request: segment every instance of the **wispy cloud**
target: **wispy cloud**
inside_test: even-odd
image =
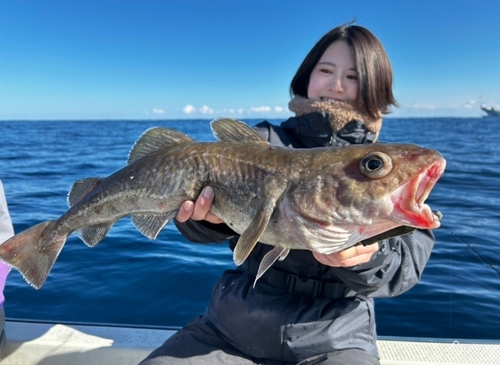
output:
[[[243,109],[226,108],[222,109],[222,114],[233,115],[238,114],[242,114],[244,113],[244,109]]]
[[[269,112],[272,110],[271,107],[267,106],[260,106],[258,107],[251,107],[250,110],[252,112],[258,113]]]
[[[205,114],[213,114],[214,112],[214,110],[206,105],[204,105],[199,111],[200,113]]]
[[[435,105],[427,104],[413,104],[412,107],[413,109],[430,110],[435,110],[436,108],[436,106]]]
[[[161,115],[165,114],[165,110],[157,108],[152,108],[154,109],[146,110],[145,113],[146,115],[150,115],[152,114],[157,115]]]
[[[215,114],[226,115],[238,115],[240,116],[245,115],[264,114],[268,115],[284,113],[289,112],[286,108],[279,106],[265,106],[251,107],[247,109],[241,108],[225,108],[218,110],[212,108],[204,104],[201,108],[195,108],[192,104],[188,104],[183,110],[184,113],[188,115],[196,114],[211,115]]]
[[[481,114],[479,106],[481,103],[477,100],[471,99],[468,101],[464,101],[435,103],[430,102],[426,103],[410,103],[406,104],[402,103],[399,108],[396,108],[392,111],[391,116],[398,117],[476,117]]]

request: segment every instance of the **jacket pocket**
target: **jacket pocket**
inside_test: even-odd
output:
[[[371,300],[366,301],[358,299],[341,299],[339,300],[314,300],[308,308],[302,307],[289,314],[288,323],[283,326],[283,335],[285,351],[285,358],[289,361],[300,361],[316,355],[347,349],[357,349],[362,350],[373,356],[378,357],[377,353],[373,304]]]
[[[256,358],[263,358],[282,361],[281,322],[281,315],[284,308],[288,306],[290,299],[275,291],[271,288],[267,291],[253,289],[253,277],[236,270],[226,272],[216,285],[213,292],[211,304],[207,310],[205,318],[220,334],[230,344],[247,355]]]

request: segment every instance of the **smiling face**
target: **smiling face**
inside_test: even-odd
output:
[[[313,101],[326,100],[356,101],[358,93],[358,83],[355,58],[353,49],[344,41],[335,41],[327,48],[312,71],[310,77],[307,92],[308,99]]]

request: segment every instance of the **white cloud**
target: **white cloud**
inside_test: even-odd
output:
[[[428,104],[426,105],[415,104],[412,106],[414,109],[429,110],[434,110],[437,108],[435,107],[437,106]]]
[[[185,114],[192,114],[196,112],[196,108],[193,106],[189,104],[188,104],[183,110]]]
[[[251,107],[250,110],[252,112],[260,113],[265,112],[270,112],[272,110],[271,107],[267,106],[262,106],[258,107]]]
[[[468,109],[476,108],[476,103],[478,103],[474,100],[471,100],[465,103],[465,108]]]
[[[267,114],[288,112],[288,110],[280,106],[276,106],[272,107],[268,106],[262,106],[246,108],[230,108],[214,109],[205,104],[199,108],[194,107],[192,104],[188,104],[183,110],[184,113],[189,115],[196,114],[210,115],[217,114],[229,116],[230,115],[239,115],[239,116],[252,114],[259,113]]]
[[[213,114],[214,112],[215,111],[206,105],[204,105],[199,111],[203,114]]]
[[[395,108],[388,117],[465,117],[478,117],[481,113],[479,107],[480,101],[470,99],[469,101],[464,100],[458,101],[445,101],[435,104],[431,102],[413,103],[402,103],[400,108]]]
[[[157,114],[160,115],[165,113],[166,112],[162,109],[153,108],[155,109],[152,110],[153,114]]]

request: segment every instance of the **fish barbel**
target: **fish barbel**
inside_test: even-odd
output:
[[[444,170],[446,163],[440,152],[408,144],[382,144],[354,145],[338,149],[330,147],[307,149],[294,149],[270,144],[244,123],[231,119],[212,120],[211,127],[217,142],[198,142],[176,130],[161,128],[151,128],[144,132],[131,149],[127,166],[104,178],[88,178],[76,182],[68,195],[69,209],[57,219],[40,223],[16,235],[0,245],[0,259],[19,271],[28,283],[38,289],[43,285],[69,235],[75,231],[88,246],[94,246],[102,240],[116,221],[129,215],[135,227],[148,238],[155,239],[164,226],[174,218],[184,200],[195,200],[204,186],[212,185],[215,198],[210,210],[241,236],[234,250],[235,265],[242,265],[258,241],[276,247],[264,257],[258,272],[257,279],[278,259],[284,260],[290,249],[304,249],[327,254],[348,248],[363,240],[403,225],[430,230],[440,226],[439,219],[424,202]]]

